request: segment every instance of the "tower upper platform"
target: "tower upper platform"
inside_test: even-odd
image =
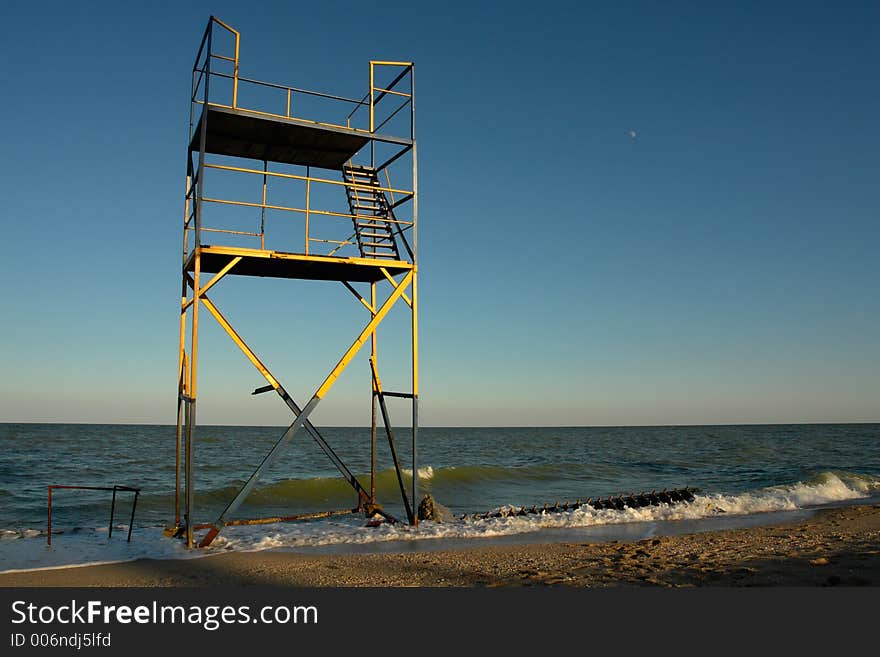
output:
[[[212,16],[205,31],[193,66],[184,233],[184,268],[192,271],[198,259],[201,271],[219,271],[233,258],[241,258],[230,273],[257,276],[355,281],[374,281],[414,267],[416,259],[417,190],[416,147],[414,125],[414,72],[412,62],[370,61],[367,94],[354,98],[246,78],[239,73],[240,34]]]

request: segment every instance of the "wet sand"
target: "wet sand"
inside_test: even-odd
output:
[[[583,587],[818,586],[880,586],[880,505],[863,505],[821,510],[803,520],[773,525],[661,537],[631,542],[577,543],[478,546],[455,550],[375,554],[307,554],[288,552],[231,553],[190,560],[141,560],[125,563],[17,573],[0,574],[1,587],[67,586],[82,587],[150,587],[267,585],[297,587],[359,587],[444,586],[467,587],[524,586],[542,585]]]

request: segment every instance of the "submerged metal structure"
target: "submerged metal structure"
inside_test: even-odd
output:
[[[240,34],[212,15],[203,34],[192,71],[184,212],[176,446],[175,535],[185,536],[188,547],[209,545],[225,526],[319,517],[339,513],[379,514],[394,522],[376,500],[376,454],[377,410],[382,416],[409,524],[419,523],[413,507],[417,496],[418,380],[418,227],[417,154],[415,134],[414,68],[412,62],[370,60],[368,91],[361,97],[346,97],[242,77],[239,73]],[[339,282],[365,310],[365,321],[339,359],[306,402],[299,405],[207,294],[228,276],[240,276]],[[194,503],[199,342],[201,311],[207,311],[267,382],[252,394],[275,392],[293,415],[290,424],[222,513],[210,522],[197,523]],[[352,509],[273,518],[240,519],[234,515],[260,478],[298,431],[305,431],[314,439],[356,494],[356,505]],[[362,485],[309,418],[357,353],[369,341],[372,410],[370,482]],[[391,347],[411,350],[411,391],[384,391],[379,374],[376,330],[392,308],[402,302],[411,310],[411,340]],[[390,396],[411,400],[412,488],[407,492],[385,400]],[[257,198],[243,192],[248,182],[256,182]],[[208,530],[197,542],[194,532]]]

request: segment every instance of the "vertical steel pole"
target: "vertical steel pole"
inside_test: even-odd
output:
[[[115,506],[116,500],[117,486],[114,486],[112,492],[111,509],[109,529],[108,534],[108,538],[112,538],[113,525],[115,514]]]
[[[267,198],[267,160],[264,160],[264,171],[262,187],[262,196],[261,219],[261,250],[265,250],[265,217]]]
[[[135,494],[133,502],[128,533],[127,542],[130,542],[132,533],[135,514],[138,499],[140,490],[135,490]]]
[[[51,546],[52,522],[52,494],[53,488],[51,485],[47,487],[48,491],[48,498],[47,521],[47,545]]]
[[[180,331],[181,353],[178,387],[177,421],[176,432],[175,467],[175,492],[174,501],[175,527],[179,527],[181,519],[180,510],[181,471],[183,439],[183,434],[185,430],[184,419],[184,411],[186,391],[187,373],[187,361],[183,343],[185,339],[185,311],[181,311],[181,327]]]
[[[411,313],[412,321],[412,390],[413,394],[412,401],[412,456],[413,460],[412,497],[414,507],[418,507],[418,463],[417,454],[418,432],[418,336],[417,301],[418,297],[417,284],[417,274],[414,273],[412,281]],[[418,514],[414,512],[414,525],[418,526]]]
[[[306,196],[305,229],[305,235],[304,254],[309,255],[309,237],[310,229],[309,225],[310,219],[310,184],[311,180],[310,175],[310,167],[306,166]]]
[[[415,110],[414,65],[410,67],[411,87],[411,123],[412,155],[413,235],[412,251],[414,268],[412,282],[411,314],[412,346],[412,432],[413,488],[412,497],[414,506],[418,505],[417,489],[418,485],[418,468],[417,453],[418,431],[418,334],[418,290],[417,286],[418,270],[417,258],[418,254],[418,180],[417,149],[415,137]],[[414,525],[418,526],[418,514],[414,513]]]
[[[192,459],[191,440],[192,436],[191,409],[191,401],[187,399],[184,410],[185,418],[185,432],[184,437],[185,443],[184,447],[185,453],[185,516],[187,543],[187,547],[192,547],[192,530],[191,528],[194,523],[192,519],[192,506],[193,498],[191,494],[192,468]]]
[[[239,54],[240,36],[238,32],[235,32],[235,46],[234,69],[233,95],[232,102],[233,109],[237,109],[238,80],[239,82]],[[209,52],[210,50],[210,41],[209,43]]]
[[[376,440],[377,418],[377,401],[375,379],[371,370],[371,455],[370,478],[370,500],[371,504],[375,504],[376,494]],[[375,316],[376,300],[376,281],[370,283],[370,303],[373,309],[371,313],[371,318]],[[375,362],[377,355],[377,329],[372,333],[371,340],[371,359]]]
[[[190,201],[189,196],[193,178],[190,174],[191,166],[191,158],[188,151],[187,160],[187,171],[185,193],[185,204],[183,234],[181,308],[179,322],[178,375],[177,419],[176,430],[175,461],[175,484],[174,507],[175,527],[179,527],[180,523],[181,454],[182,442],[182,422],[184,401],[181,397],[184,393],[186,384],[185,365],[186,356],[185,351],[186,313],[182,306],[186,303],[187,289],[185,266],[188,255],[187,223],[189,216]],[[188,135],[188,145],[192,129],[192,108],[190,114],[190,131]]]
[[[199,295],[201,262],[201,216],[204,196],[206,135],[210,101],[209,91],[210,87],[210,67],[212,55],[212,47],[213,25],[208,33],[206,62],[204,102],[201,123],[199,166],[197,173],[198,183],[198,195],[196,199],[193,286],[194,301],[192,307],[191,346],[188,392],[190,400],[187,426],[186,459],[187,528],[186,533],[187,547],[192,549],[194,542],[193,534],[194,516],[194,489],[192,460],[193,456],[194,428],[196,421],[198,338],[198,325],[200,302]]]

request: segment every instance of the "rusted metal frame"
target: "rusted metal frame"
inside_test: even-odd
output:
[[[110,521],[108,531],[108,538],[112,538],[112,533],[115,514],[116,491],[135,492],[130,519],[127,541],[130,542],[137,502],[140,492],[140,488],[119,485],[115,485],[111,487],[93,486],[65,485],[47,485],[48,494],[47,511],[47,544],[51,547],[52,523],[52,508],[53,490],[58,489],[86,490],[99,491],[112,491]]]
[[[302,412],[299,407],[279,382],[238,334],[222,314],[206,295],[201,295],[200,299],[224,330],[256,368],[257,368],[294,414],[298,415]],[[311,422],[306,422],[305,427],[312,437],[334,464],[343,476],[356,491],[361,502],[366,502],[366,491],[361,484]],[[263,392],[262,388],[257,391]]]
[[[242,260],[241,255],[233,258],[222,268],[216,273],[212,279],[197,291],[194,290],[193,298],[185,301],[182,307],[182,312],[184,312],[193,304],[195,299],[202,296],[224,277],[235,265]]]
[[[373,380],[373,394],[378,400],[394,466],[402,498],[409,523],[414,525],[414,519],[413,510],[408,499],[395,444],[390,419],[381,386],[381,382],[378,376],[375,360],[371,357],[370,364]]]
[[[201,301],[222,327],[275,390],[286,404],[297,416],[301,414],[301,410],[283,387],[231,326],[219,310],[207,297],[203,295]],[[310,422],[305,425],[307,430],[344,477],[359,495],[362,500],[366,497],[364,490],[357,479],[345,465],[314,426]]]
[[[375,314],[311,398],[304,408],[300,409],[285,391],[282,396],[290,409],[296,413],[296,418],[267,454],[239,492],[220,515],[198,546],[205,547],[215,539],[224,525],[227,515],[234,513],[251,492],[265,469],[269,467],[283,448],[288,444],[298,429],[308,423],[308,418],[367,339],[391,309],[413,278],[410,272],[394,290]],[[356,478],[351,474],[350,484],[357,487],[360,498],[369,500],[368,493],[362,488]],[[201,298],[210,311],[211,307],[205,296]],[[374,509],[389,519],[390,516],[378,509]],[[283,390],[279,384],[276,389],[281,395]],[[347,468],[339,460],[337,467]],[[331,449],[328,455],[334,454]]]
[[[341,281],[342,285],[346,287],[365,308],[372,313],[375,312],[375,306],[374,291],[371,287],[371,297],[373,297],[372,303],[366,301],[356,289],[347,281]],[[374,334],[374,340],[375,338],[375,332]]]
[[[107,538],[113,538],[113,515],[116,510],[116,491],[121,490],[132,490],[125,486],[113,486],[113,500],[110,505],[110,528],[107,534]],[[138,497],[141,493],[139,489],[134,489],[134,500],[131,504],[131,517],[128,522],[128,535],[127,542],[131,544],[131,530],[134,529],[134,513],[137,506]]]

